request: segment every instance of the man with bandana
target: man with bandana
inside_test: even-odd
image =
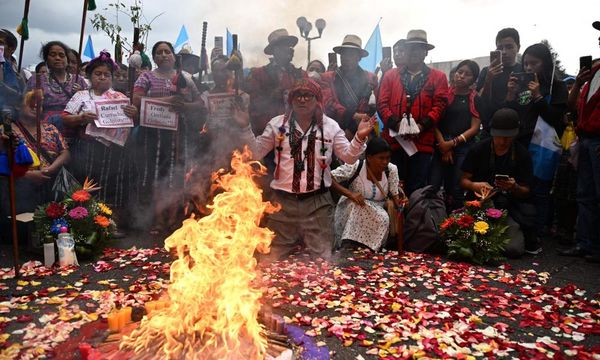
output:
[[[272,119],[267,125],[263,134],[255,138],[250,128],[248,114],[239,109],[235,110],[234,119],[242,129],[242,137],[251,148],[256,159],[261,159],[271,151],[275,151],[275,169],[270,187],[274,194],[273,201],[282,205],[282,210],[267,217],[266,225],[277,234],[271,246],[271,252],[267,259],[276,260],[291,253],[294,247],[302,241],[310,254],[328,260],[331,255],[334,239],[333,223],[334,205],[329,189],[332,181],[330,165],[334,154],[343,161],[351,164],[355,162],[365,149],[367,137],[373,129],[374,119],[365,119],[359,123],[354,137],[350,142],[336,121],[323,114],[323,97],[319,85],[308,79],[301,79],[291,88],[288,98],[289,111]]]

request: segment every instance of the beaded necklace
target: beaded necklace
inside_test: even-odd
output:
[[[53,73],[49,76],[48,77],[48,86],[51,91],[52,92],[56,94],[65,93],[65,95],[69,95],[66,89],[66,85],[70,83],[71,81],[71,74],[68,72],[66,72],[65,81],[62,83],[59,82],[55,74]]]

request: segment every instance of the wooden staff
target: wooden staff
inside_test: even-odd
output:
[[[4,130],[6,135],[9,137],[8,144],[8,156],[9,178],[9,194],[10,208],[11,224],[13,248],[13,254],[15,273],[15,279],[20,276],[19,271],[20,267],[19,263],[18,234],[17,230],[16,209],[15,182],[14,170],[15,160],[14,142],[15,138],[11,125],[12,121],[13,121],[11,113],[7,111],[2,113]]]
[[[41,123],[42,101],[41,96],[42,92],[41,87],[41,74],[36,72],[35,77],[35,92],[34,96],[36,115],[36,153],[39,159],[41,157],[40,153],[41,151]]]
[[[130,64],[129,68],[128,69],[128,86],[130,101],[131,104],[133,104],[134,86],[136,73],[136,69]],[[134,27],[134,33],[132,50],[132,54],[134,53],[139,43],[140,31],[138,27]]]
[[[21,35],[20,46],[19,52],[18,71],[20,73],[22,67],[22,63],[24,47],[25,39],[23,35]],[[26,0],[24,9],[23,20],[25,20],[28,24],[28,15],[30,4],[30,0]],[[23,31],[25,30],[24,28]]]
[[[208,71],[208,59],[206,47],[207,27],[207,21],[203,22],[202,39],[201,46],[200,67],[200,81],[202,84],[203,78],[203,74],[206,74]]]
[[[79,79],[80,67],[82,50],[83,44],[83,40],[85,29],[85,23],[87,15],[88,1],[89,0],[84,0],[83,3],[83,8],[81,26],[79,44],[79,50],[78,52],[80,59],[78,59],[77,64],[76,80],[78,81]]]
[[[234,73],[234,82],[235,96],[239,96],[240,81],[239,76],[239,70],[235,68]],[[232,55],[237,50],[238,46],[238,35],[236,34],[232,34],[233,50]]]

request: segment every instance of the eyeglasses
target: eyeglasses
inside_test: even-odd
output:
[[[312,100],[315,96],[314,94],[310,93],[298,93],[294,95],[294,99],[298,101],[302,100],[304,101],[308,101]]]

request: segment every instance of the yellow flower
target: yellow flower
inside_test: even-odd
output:
[[[474,227],[475,232],[476,232],[480,234],[486,234],[489,229],[489,224],[483,221],[477,221],[479,222],[475,222]]]
[[[98,206],[101,212],[108,216],[112,215],[112,211],[108,206],[103,203],[100,203],[99,201]]]

